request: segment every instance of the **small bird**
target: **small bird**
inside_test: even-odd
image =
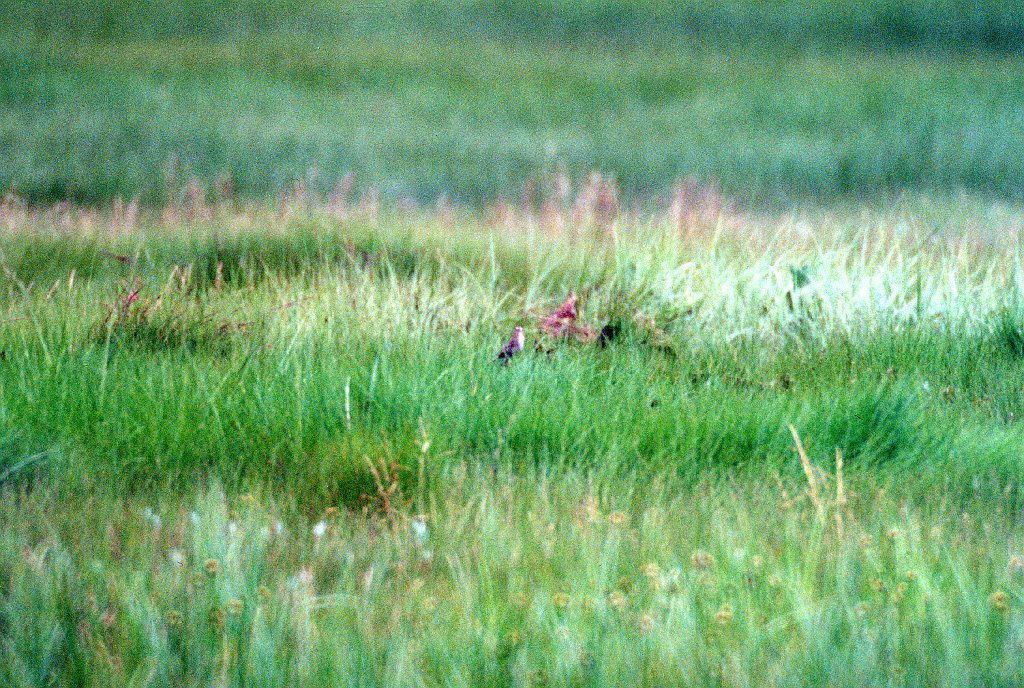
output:
[[[549,317],[554,318],[575,320],[577,316],[576,304],[577,300],[574,291],[570,290],[566,299],[562,305]]]
[[[540,328],[542,332],[556,337],[570,334],[573,330],[577,316],[576,303],[577,300],[575,293],[570,291],[566,299],[560,307],[541,321]]]
[[[523,351],[525,343],[525,338],[523,329],[520,325],[514,328],[513,336],[510,339],[499,352],[497,358],[504,365],[508,364],[509,359]]]
[[[104,250],[100,250],[99,253],[104,256],[113,260],[126,264],[135,262],[130,256],[125,255],[117,254]]]
[[[603,326],[600,331],[597,342],[601,348],[605,348],[617,338],[621,331],[621,327],[617,321],[613,323],[609,323]]]

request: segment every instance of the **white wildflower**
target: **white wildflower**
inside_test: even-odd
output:
[[[153,508],[147,507],[143,509],[142,514],[143,518],[151,523],[155,529],[160,529],[162,522],[160,516],[154,512]]]
[[[410,520],[410,527],[419,544],[424,545],[428,542],[429,534],[425,516],[420,515]]]
[[[171,548],[168,553],[168,559],[173,566],[180,568],[184,567],[186,563],[186,558],[184,553],[179,548]]]

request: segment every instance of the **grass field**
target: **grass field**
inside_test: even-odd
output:
[[[1022,129],[1022,11],[1013,3],[903,2],[829,3],[807,1],[703,3],[547,3],[528,12],[495,9],[491,3],[388,3],[375,11],[350,3],[204,3],[164,0],[123,7],[101,3],[5,3],[0,66],[0,186],[37,202],[108,203],[118,196],[154,204],[178,202],[193,177],[214,197],[228,187],[246,199],[269,200],[297,184],[323,199],[351,172],[359,189],[380,188],[385,198],[432,202],[443,194],[468,205],[521,197],[525,183],[562,170],[578,181],[594,170],[615,176],[630,201],[648,202],[688,175],[720,183],[727,195],[754,204],[845,198],[876,199],[910,189],[941,194],[964,190],[1020,200],[1024,169],[1017,133]]]
[[[153,210],[31,209],[10,198],[3,207],[3,318],[0,405],[5,431],[0,469],[0,681],[6,685],[580,685],[665,684],[888,685],[1014,684],[1020,680],[1022,554],[1020,460],[1024,343],[1019,240],[1021,209],[965,198],[949,201],[909,200],[882,210],[851,206],[774,215],[722,211],[711,193],[656,218],[616,215],[588,199],[537,216],[518,206],[481,214],[380,211],[366,198],[343,207],[199,205]],[[538,323],[573,289],[579,296],[579,322],[614,335],[607,343],[542,335]],[[527,328],[527,350],[503,367],[493,359],[515,324]]]
[[[0,1],[0,687],[399,686],[1008,686],[1024,684],[1024,264],[1024,68],[1024,5],[1003,0],[540,1],[156,0]],[[501,362],[497,354],[518,326],[525,330],[525,350]],[[571,294],[577,298],[575,321],[551,315]]]
[[[481,0],[397,0],[389,3],[319,2],[312,0],[261,0],[194,2],[187,0],[151,0],[122,7],[100,0],[47,0],[33,4],[18,0],[3,0],[0,7],[9,20],[7,32],[56,34],[66,37],[157,39],[200,36],[218,38],[273,34],[331,36],[350,34],[369,35],[386,31],[411,35],[438,33],[496,38],[504,42],[607,40],[637,45],[680,38],[729,44],[773,41],[777,44],[831,47],[856,43],[870,47],[946,50],[1013,50],[1019,48],[1024,34],[1024,12],[1018,4],[1002,0],[870,0],[855,4],[832,0],[726,0],[712,5],[691,0],[642,2],[626,0],[572,2],[568,0],[513,1],[500,4]]]

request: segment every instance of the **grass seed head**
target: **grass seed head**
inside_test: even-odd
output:
[[[709,570],[715,566],[716,562],[715,557],[709,553],[702,550],[695,550],[691,557],[691,563],[694,568],[699,571]]]
[[[208,619],[211,626],[215,628],[223,628],[227,618],[227,614],[224,609],[216,608],[210,611]]]
[[[1010,606],[1009,602],[1010,602],[1008,594],[1001,590],[997,590],[990,595],[989,600],[990,605],[997,611],[1001,613],[1005,613],[1009,611]]]

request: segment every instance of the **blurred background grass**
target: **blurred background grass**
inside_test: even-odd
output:
[[[73,38],[140,39],[189,37],[234,38],[270,33],[301,33],[324,38],[350,34],[375,35],[382,31],[418,34],[424,32],[495,38],[550,41],[589,39],[628,41],[641,45],[653,40],[697,39],[725,44],[768,41],[796,46],[828,46],[855,43],[875,47],[922,47],[944,49],[1017,49],[1024,35],[1024,12],[1018,3],[1002,0],[873,0],[721,0],[711,3],[688,0],[611,0],[515,0],[499,3],[486,0],[397,0],[390,2],[371,2],[296,0],[246,0],[240,1],[150,0],[134,3],[112,3],[107,0],[47,0],[31,3],[20,0],[4,0],[0,7],[11,20],[8,28]]]
[[[628,198],[642,200],[665,193],[674,180],[693,175],[751,203],[874,197],[907,191],[970,192],[1015,199],[1024,197],[1024,155],[1017,136],[1024,126],[1023,7],[1007,2],[889,0],[858,3],[793,0],[704,3],[574,2],[507,3],[411,1],[374,4],[280,0],[235,3],[164,0],[131,4],[3,1],[0,58],[0,185],[34,201],[106,202],[118,196],[160,203],[174,200],[194,177],[211,192],[227,179],[242,198],[269,199],[301,181],[309,192],[323,196],[350,171],[361,188],[378,187],[386,197],[431,201],[444,194],[465,205],[521,196],[525,183],[557,171],[579,179],[595,168],[616,177]]]

